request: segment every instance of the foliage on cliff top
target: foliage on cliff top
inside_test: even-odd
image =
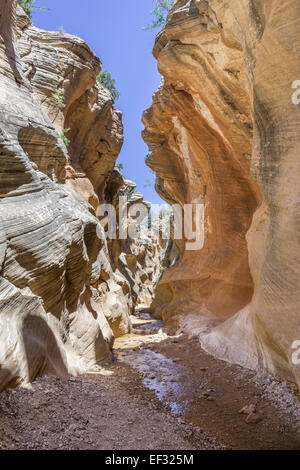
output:
[[[22,7],[29,17],[32,18],[32,12],[35,10],[33,9],[41,10],[45,10],[46,8],[44,7],[34,6],[35,0],[18,0],[18,2]]]
[[[124,165],[122,163],[118,163],[117,165],[116,163],[116,167],[120,172],[124,169]]]
[[[164,24],[166,15],[173,3],[173,0],[153,0],[154,6],[154,10],[150,13],[152,13],[153,17],[152,23],[148,24],[148,26],[143,29],[148,30],[154,29],[158,27],[162,27]]]
[[[102,71],[97,77],[97,81],[103,86],[110,91],[114,99],[118,99],[120,96],[120,94],[115,85],[116,81],[112,78],[111,73],[106,70]]]

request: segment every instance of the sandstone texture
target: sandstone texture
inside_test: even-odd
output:
[[[0,273],[0,390],[17,385],[26,385],[37,376],[49,372],[62,376],[98,370],[102,364],[110,361],[114,337],[129,332],[131,328],[130,318],[141,292],[151,301],[156,263],[151,249],[159,256],[159,249],[145,243],[135,247],[133,240],[125,252],[111,249],[97,215],[98,204],[115,199],[127,183],[114,167],[123,142],[122,114],[115,109],[112,95],[95,80],[101,68],[101,62],[82,39],[67,34],[39,30],[32,26],[22,9],[17,7],[17,30],[8,27],[8,33],[2,28],[0,32]],[[66,146],[65,135],[71,142]]]
[[[156,190],[168,203],[203,205],[204,215],[199,237],[199,244],[190,249],[189,240],[175,241],[180,254],[174,266],[165,272],[159,283],[152,309],[155,316],[199,335],[204,349],[220,358],[255,369],[263,369],[300,384],[300,368],[292,362],[293,343],[300,339],[299,318],[299,251],[299,106],[292,102],[293,84],[300,76],[299,56],[300,6],[298,0],[178,0],[172,5],[165,28],[157,35],[154,51],[163,80],[154,96],[153,105],[144,114],[144,138],[152,153],[146,162],[157,174]]]

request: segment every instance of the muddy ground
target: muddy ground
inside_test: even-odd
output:
[[[134,334],[117,339],[115,346],[115,361],[107,370],[111,375],[90,375],[62,380],[52,376],[40,377],[33,385],[32,390],[22,389],[4,391],[0,396],[0,449],[74,449],[135,450],[252,449],[300,449],[300,438],[299,429],[300,415],[299,400],[292,386],[218,360],[206,354],[201,348],[198,339],[188,339],[183,335],[168,337],[161,329],[162,325],[152,319],[143,311],[134,320]]]

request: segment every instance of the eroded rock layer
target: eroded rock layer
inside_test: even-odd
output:
[[[300,77],[299,63],[300,3],[296,0],[177,0],[170,10],[165,28],[157,37],[154,52],[163,81],[143,119],[145,126],[144,137],[151,151],[148,164],[157,174],[157,190],[164,199],[181,205],[195,203],[204,205],[204,219],[201,227],[200,246],[190,250],[185,239],[177,242],[181,259],[161,278],[152,308],[155,315],[200,334],[203,346],[210,352],[222,358],[253,368],[261,368],[300,383],[299,367],[292,361],[293,343],[300,339],[299,320],[299,183],[299,107],[292,102],[292,83]]]
[[[96,215],[99,203],[117,201],[119,192],[128,184],[114,167],[123,141],[122,114],[115,109],[112,97],[95,79],[101,68],[100,61],[84,41],[76,37],[56,32],[41,31],[31,25],[22,9],[18,7],[17,14],[18,32],[7,22],[8,34],[1,25],[0,38],[0,270],[0,388],[28,383],[38,375],[49,372],[62,376],[97,370],[98,366],[110,360],[113,338],[131,330],[130,316],[142,290],[150,302],[156,269],[152,246],[146,243],[135,247],[133,239],[124,254],[122,250],[113,253],[105,236],[104,229]],[[135,185],[131,182],[131,195],[134,200]]]

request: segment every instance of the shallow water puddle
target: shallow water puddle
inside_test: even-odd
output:
[[[163,401],[170,409],[174,414],[181,415],[186,413],[189,409],[192,402],[199,394],[199,390],[201,386],[200,382],[195,383],[195,378],[187,368],[178,364],[173,360],[165,356],[150,349],[139,349],[143,345],[161,342],[170,337],[162,330],[162,322],[154,319],[147,313],[143,312],[139,312],[136,316],[132,317],[133,329],[133,333],[121,337],[115,340],[114,351],[115,355],[119,361],[127,364],[139,371],[143,376],[143,383],[149,389],[154,391],[159,400]]]
[[[143,383],[148,388],[155,391],[157,397],[162,401],[167,404],[174,414],[180,415],[186,412],[188,408],[189,402],[194,396],[193,388],[197,385],[194,383],[193,378],[188,369],[175,363],[173,360],[151,350],[143,349],[138,351],[128,350],[116,351],[117,356],[120,361],[128,364],[136,369],[144,376]]]

